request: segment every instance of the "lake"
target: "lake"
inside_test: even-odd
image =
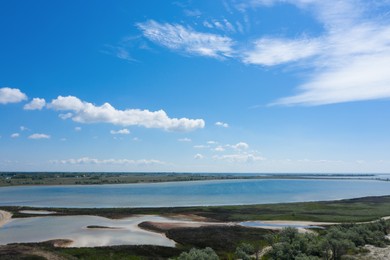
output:
[[[174,247],[176,243],[172,240],[168,239],[165,235],[140,229],[137,224],[145,221],[169,222],[173,220],[157,216],[139,216],[126,218],[118,220],[114,220],[96,216],[45,216],[41,217],[34,217],[14,219],[0,228],[0,245],[11,243],[16,243],[39,242],[56,239],[68,239],[73,240],[69,246],[74,247],[89,247],[119,245],[136,245],[140,244],[165,246]],[[86,228],[92,225],[111,227],[109,228]]]
[[[149,207],[166,207],[189,206],[261,204],[270,203],[330,200],[371,196],[390,195],[390,182],[384,181],[348,179],[325,180],[317,179],[306,180],[276,179],[248,179],[246,180],[226,180],[156,183],[134,184],[94,185],[46,186],[26,186],[4,187],[0,188],[0,205],[47,207]]]

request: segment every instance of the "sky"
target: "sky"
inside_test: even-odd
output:
[[[155,0],[113,1],[77,0],[55,1],[44,0],[22,1],[2,0],[0,7],[0,171],[83,171],[289,173],[390,173],[390,0],[344,0],[336,1],[308,0],[235,0],[163,1]]]

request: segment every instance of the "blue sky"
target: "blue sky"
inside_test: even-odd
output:
[[[386,0],[366,1],[353,0],[337,1],[304,0],[138,1],[5,1],[0,2],[0,171],[136,171],[239,172],[390,173],[390,69],[390,2]]]

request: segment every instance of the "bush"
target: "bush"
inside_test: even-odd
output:
[[[183,253],[179,255],[178,260],[219,260],[219,258],[218,256],[212,248],[208,247],[204,248],[206,249],[197,249],[193,248],[188,252],[183,252]]]

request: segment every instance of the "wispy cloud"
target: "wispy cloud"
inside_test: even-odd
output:
[[[186,16],[193,17],[198,17],[202,15],[202,12],[200,10],[196,9],[184,9],[183,11]]]
[[[150,159],[131,160],[129,159],[99,159],[87,157],[81,157],[83,158],[74,159],[56,160],[52,160],[51,163],[60,164],[70,164],[74,165],[89,164],[102,164],[121,165],[155,165],[157,164],[162,165],[167,163],[158,160]]]
[[[5,88],[0,88],[0,104],[17,103],[21,102],[22,101],[27,100],[27,98],[26,94],[25,94],[18,89],[14,88],[4,87]]]
[[[27,138],[32,139],[50,139],[51,137],[50,135],[38,133],[35,133],[31,135]]]
[[[271,66],[282,64],[295,64],[299,66],[303,65],[312,70],[305,82],[298,87],[298,93],[292,96],[279,99],[272,104],[281,105],[320,105],[345,102],[390,98],[390,74],[387,69],[390,65],[390,22],[369,16],[370,2],[348,0],[344,1],[313,1],[299,0],[295,1],[287,0],[259,0],[250,2],[253,5],[266,5],[270,6],[275,3],[289,3],[309,11],[324,25],[325,33],[317,38],[309,38],[305,37],[296,39],[274,38],[262,38],[255,41],[253,49],[245,52],[243,58],[244,62],[258,65]]]
[[[189,138],[181,138],[177,140],[180,142],[189,142],[193,141]]]
[[[14,133],[9,136],[12,138],[16,138],[20,137],[20,134],[18,133]]]
[[[228,128],[229,126],[229,124],[224,122],[216,122],[215,125],[219,127]]]
[[[236,150],[244,150],[249,148],[249,145],[247,143],[243,142],[240,142],[234,145],[231,145],[229,146]]]
[[[118,131],[112,130],[110,132],[111,134],[116,135],[120,134],[122,135],[126,135],[130,134],[130,131],[128,129],[124,128],[125,129],[116,130]]]
[[[202,22],[203,26],[210,29],[215,29],[220,30],[226,33],[232,33],[236,32],[236,30],[233,24],[226,19],[219,20],[215,19],[211,20],[206,20]]]
[[[124,126],[142,126],[148,128],[158,128],[170,131],[189,131],[205,127],[205,123],[203,119],[173,118],[169,118],[164,110],[154,111],[135,109],[120,110],[116,109],[108,103],[98,106],[88,102],[83,101],[73,96],[68,96],[66,97],[60,96],[52,101],[46,107],[59,111],[73,111],[59,116],[64,119],[71,118],[73,121],[81,123],[107,123]]]
[[[46,103],[45,99],[41,98],[33,98],[33,99],[30,103],[26,104],[25,104],[23,108],[26,110],[41,110],[45,107]]]
[[[213,150],[217,152],[221,152],[225,151],[225,147],[224,149],[222,146],[218,146]]]
[[[233,47],[234,44],[232,39],[228,37],[210,33],[198,32],[190,27],[185,27],[179,24],[159,23],[153,20],[150,20],[146,22],[137,24],[138,27],[142,32],[145,37],[154,42],[176,51],[180,51],[187,54],[205,56],[217,58],[232,57]]]
[[[243,59],[244,63],[268,66],[272,66],[284,63],[292,62],[311,57],[319,53],[321,45],[321,41],[318,39],[289,39],[267,38],[262,38],[254,42],[254,48],[250,50],[244,52]]]
[[[193,148],[198,149],[206,149],[210,147],[209,145],[194,145]]]
[[[197,153],[194,157],[194,159],[199,160],[204,159],[204,156],[203,155],[198,153],[198,155]]]
[[[251,153],[240,153],[236,154],[218,155],[214,155],[213,158],[215,160],[219,160],[226,161],[232,163],[248,163],[257,161],[261,161],[265,160],[265,158]]]

